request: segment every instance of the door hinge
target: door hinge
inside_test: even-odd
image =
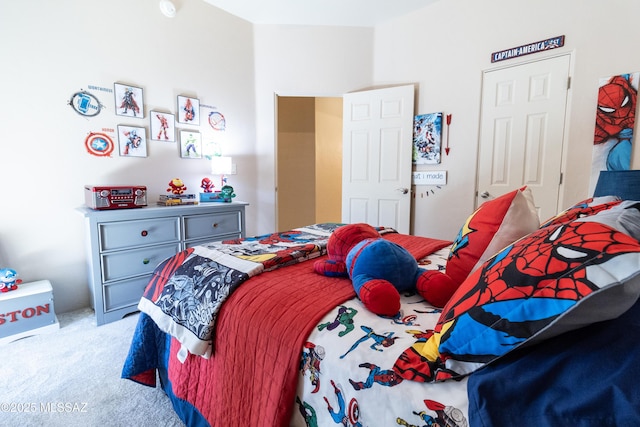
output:
[[[569,90],[571,87],[571,76],[569,76],[567,82],[567,89]]]
[[[563,173],[560,173],[559,185],[562,185],[563,181]]]

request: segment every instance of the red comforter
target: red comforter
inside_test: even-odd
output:
[[[295,398],[302,347],[311,331],[329,310],[355,296],[350,280],[320,276],[313,271],[312,262],[303,262],[285,268],[261,274],[248,280],[233,293],[221,308],[216,325],[215,351],[210,359],[189,355],[184,363],[180,363],[175,356],[181,345],[174,339],[171,346],[169,368],[169,378],[173,385],[174,394],[195,406],[212,426],[288,426]],[[386,234],[384,238],[395,242],[409,250],[417,260],[451,243],[446,241],[399,234]]]

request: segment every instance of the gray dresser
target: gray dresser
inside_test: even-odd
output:
[[[85,207],[77,208],[85,217],[87,237],[87,258],[92,307],[95,311],[97,324],[101,325],[120,319],[127,314],[137,311],[137,305],[153,271],[160,262],[186,248],[206,242],[245,237],[245,202],[217,203],[213,202],[193,206],[149,207],[98,211]]]

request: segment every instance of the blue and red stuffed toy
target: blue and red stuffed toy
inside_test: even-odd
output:
[[[381,237],[377,230],[368,224],[360,223],[346,225],[336,229],[329,238],[327,246],[328,259],[316,261],[314,268],[317,273],[332,277],[348,277],[352,280],[355,292],[366,308],[377,315],[394,316],[400,311],[400,292],[416,290],[426,301],[437,307],[443,307],[454,293],[457,287],[449,277],[439,272],[420,269],[416,260],[406,249]]]

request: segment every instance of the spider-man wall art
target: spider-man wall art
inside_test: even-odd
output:
[[[640,73],[634,73],[618,75],[601,79],[598,93],[594,139],[593,165],[592,184],[596,181],[601,170],[626,170],[630,168],[631,150],[632,145],[638,87],[638,81],[640,77]]]

